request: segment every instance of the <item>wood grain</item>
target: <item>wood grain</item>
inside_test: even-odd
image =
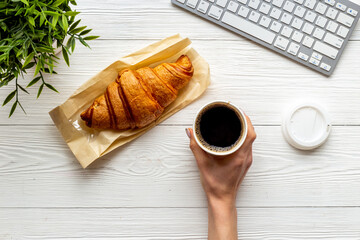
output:
[[[0,209],[0,239],[34,239],[38,240],[83,239],[91,240],[98,239],[155,240],[182,239],[187,240],[206,239],[207,227],[207,209],[160,208],[154,209],[143,208],[129,209],[124,208],[96,209],[91,208],[87,209],[23,209]],[[360,208],[301,208],[297,209],[289,208],[239,208],[238,213],[238,219],[239,239],[246,240],[270,240],[275,239],[279,240],[328,239],[339,240],[360,238],[359,222]]]
[[[358,92],[360,84],[356,76],[360,76],[360,69],[353,66],[360,66],[360,60],[357,56],[360,51],[360,42],[350,42],[333,76],[328,78],[274,53],[255,45],[248,41],[244,42],[229,41],[229,45],[223,45],[221,41],[194,40],[193,46],[210,63],[212,83],[208,90],[203,97],[165,122],[167,124],[191,124],[194,116],[200,107],[206,103],[215,99],[229,100],[243,108],[252,118],[256,125],[272,124],[280,125],[283,111],[294,102],[305,99],[313,99],[322,103],[328,108],[335,124],[341,125],[352,124],[360,124],[360,96]],[[53,124],[47,113],[53,108],[62,103],[84,82],[120,57],[128,54],[153,42],[153,40],[110,40],[100,41],[91,42],[92,50],[80,46],[71,58],[71,68],[68,68],[64,62],[59,63],[58,71],[62,74],[45,77],[48,81],[56,87],[62,94],[57,94],[45,88],[40,99],[35,100],[37,90],[35,86],[30,91],[31,95],[22,94],[20,98],[29,115],[24,115],[19,108],[12,119],[7,118],[11,103],[0,111],[0,124]],[[4,98],[11,91],[12,86],[0,88],[0,97]],[[31,71],[26,79],[19,82],[25,86],[32,76]]]
[[[202,207],[206,206],[195,161],[188,147],[188,140],[182,126],[158,126],[140,138],[102,158],[89,169],[83,171],[53,126],[24,126],[20,128],[0,127],[1,134],[0,139],[0,188],[2,192],[0,207]],[[256,127],[258,138],[254,146],[254,163],[241,188],[237,206],[245,207],[318,206],[359,206],[360,198],[358,191],[360,187],[360,150],[358,146],[358,137],[360,133],[360,127],[335,127],[328,142],[316,151],[310,152],[297,151],[288,145],[282,137],[280,127],[269,126],[265,127]]]

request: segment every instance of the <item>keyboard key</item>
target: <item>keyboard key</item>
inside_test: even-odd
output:
[[[326,14],[326,16],[332,19],[335,19],[339,11],[333,8],[329,8]]]
[[[307,61],[309,57],[309,56],[301,52],[298,54],[298,56],[299,58],[305,61]]]
[[[224,11],[220,8],[214,5],[213,6],[212,5],[208,14],[211,17],[217,20],[219,20],[223,12]]]
[[[324,2],[329,5],[334,6],[335,4],[335,0],[325,0]]]
[[[300,45],[299,45],[295,43],[291,43],[289,47],[287,52],[295,56],[296,56],[300,48]]]
[[[272,44],[276,35],[273,33],[261,27],[254,23],[252,23],[248,21],[229,12],[226,12],[222,18],[222,22],[231,26],[252,36],[269,44]]]
[[[319,2],[315,10],[317,12],[323,15],[325,12],[327,8],[328,7],[324,4],[320,2]]]
[[[286,1],[283,8],[286,12],[287,11],[291,13],[293,10],[295,6],[295,4],[289,1]]]
[[[324,40],[324,42],[325,42],[337,48],[341,48],[344,41],[344,40],[330,33],[326,33]]]
[[[176,0],[179,2],[183,4],[184,2],[185,4],[185,0]]]
[[[305,18],[306,20],[310,22],[314,22],[315,19],[317,15],[313,12],[309,11],[307,11]]]
[[[294,12],[295,15],[301,18],[304,16],[306,9],[302,7],[298,6],[298,8],[297,6]]]
[[[303,37],[303,33],[296,31],[295,31],[292,37],[293,40],[299,43],[300,43]]]
[[[259,11],[267,15],[269,13],[271,6],[269,5],[270,4],[262,3],[260,7]]]
[[[328,31],[335,33],[336,29],[337,31],[338,24],[332,21],[329,21],[329,22],[326,28]]]
[[[313,58],[310,58],[309,62],[314,65],[317,66],[319,65],[320,61],[317,60]]]
[[[312,54],[312,58],[316,59],[317,60],[321,61],[323,56],[320,54],[316,52],[313,52]]]
[[[199,5],[197,9],[199,12],[206,13],[208,9],[209,5],[209,3],[207,1],[203,0],[201,0]]]
[[[239,15],[245,18],[247,17],[250,10],[246,7],[245,6],[241,6],[238,12]]]
[[[249,0],[236,0],[239,2],[243,4],[247,4],[247,1]]]
[[[195,8],[198,2],[198,0],[188,0],[186,5],[192,8]]]
[[[233,1],[229,1],[231,2],[229,3],[227,9],[230,11],[235,13],[237,11],[239,4]]]
[[[310,9],[313,9],[316,3],[316,0],[306,0],[305,5],[304,3],[305,7],[306,7]]]
[[[260,3],[260,1],[258,0],[250,0],[248,5],[251,9],[252,8],[256,10],[258,7]]]
[[[303,24],[303,21],[300,19],[299,18],[295,18],[294,21],[293,21],[291,26],[299,30],[299,28],[300,30]]]
[[[275,19],[279,19],[279,18],[281,14],[281,10],[278,9],[274,7],[271,11],[270,16],[271,17]]]
[[[291,17],[293,16],[287,13],[285,13],[282,15],[281,22],[282,22],[288,25],[289,25],[293,17]]]
[[[289,43],[289,39],[288,41],[286,38],[279,36],[278,36],[274,44],[274,46],[280,49],[285,51]]]
[[[338,50],[330,46],[319,41],[316,41],[313,48],[316,51],[333,59],[335,59],[338,53]]]
[[[265,26],[263,27],[268,28],[269,24],[270,26],[271,19],[265,16],[262,16],[262,17],[260,21],[260,25]]]
[[[286,36],[284,37],[290,38],[291,35],[293,31],[293,29],[287,26],[284,26],[284,27],[281,32],[281,35]]]
[[[345,11],[347,7],[346,5],[339,3],[337,3],[336,6],[336,8],[342,10],[340,11]]]
[[[271,30],[278,33],[280,30],[282,26],[282,24],[278,22],[274,21],[273,22],[270,28]]]
[[[340,26],[337,32],[337,35],[342,36],[340,37],[346,38],[347,34],[348,36],[349,29],[345,27],[341,26]]]
[[[305,36],[305,37],[302,43],[303,43],[303,45],[309,48],[311,48],[313,44],[314,40],[314,39],[308,36]]]
[[[330,65],[323,63],[320,64],[320,68],[321,68],[327,71],[330,71],[331,67]]]
[[[253,22],[257,23],[260,17],[260,14],[258,12],[252,11],[249,16],[249,20],[253,21]]]
[[[295,0],[293,1],[301,5],[303,4],[304,0]]]
[[[217,5],[223,8],[226,6],[228,0],[217,0],[216,3]]]
[[[314,37],[320,40],[322,39],[325,33],[325,31],[319,28],[316,28],[313,34]]]
[[[350,28],[351,27],[354,20],[354,18],[347,15],[343,13],[340,13],[337,19],[338,22]]]
[[[279,7],[280,9],[282,5],[284,1],[284,0],[273,0],[272,4],[275,6]]]
[[[324,28],[324,27],[326,24],[328,20],[325,18],[321,16],[318,16],[317,20],[315,22],[316,25],[320,27]]]
[[[356,10],[349,8],[348,7],[347,13],[355,17],[357,16],[358,12]]]
[[[305,24],[302,31],[310,35],[311,35],[312,32],[314,28],[314,26],[308,23],[305,23]]]

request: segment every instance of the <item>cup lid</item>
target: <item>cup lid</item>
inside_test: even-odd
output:
[[[296,148],[303,150],[309,150],[314,149],[322,145],[327,139],[331,131],[331,121],[328,112],[320,105],[316,103],[312,103],[306,102],[297,105],[290,109],[285,115],[282,126],[282,130],[284,138],[288,141],[289,144]]]

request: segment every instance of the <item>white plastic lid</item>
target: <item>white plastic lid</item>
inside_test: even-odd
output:
[[[331,131],[331,121],[329,115],[325,109],[321,106],[317,104],[313,103],[303,103],[297,105],[293,108],[285,115],[282,127],[283,134],[288,143],[294,147],[303,150],[310,150],[318,147],[322,145],[327,139]]]

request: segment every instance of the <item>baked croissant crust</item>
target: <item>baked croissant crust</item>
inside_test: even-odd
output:
[[[120,72],[116,81],[110,84],[103,95],[97,98],[94,102],[88,109],[81,113],[81,118],[85,121],[87,126],[96,129],[112,129],[123,130],[127,129],[140,128],[148,125],[154,121],[161,115],[165,108],[175,100],[180,89],[187,85],[193,75],[194,70],[191,61],[186,55],[182,55],[175,63],[164,63],[154,68],[146,67],[135,70],[126,69]]]

